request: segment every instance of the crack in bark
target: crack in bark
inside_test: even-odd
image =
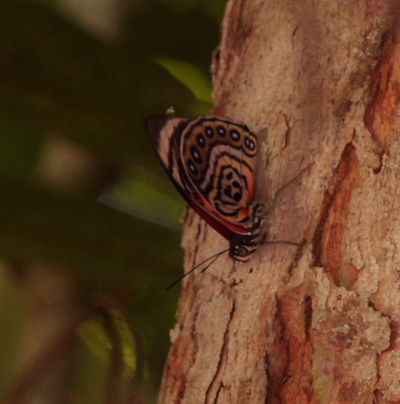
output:
[[[273,363],[273,359],[267,352],[265,360],[267,367],[267,372],[268,386],[267,391],[266,404],[274,403],[279,404],[283,402],[280,394],[285,383],[285,377],[288,373],[289,363],[288,359],[289,355],[288,346],[284,343],[285,327],[282,311],[282,305],[280,301],[276,299],[276,311],[274,323],[279,323],[274,326],[276,335],[273,345],[273,349],[279,353],[280,363]]]
[[[220,385],[217,391],[215,399],[213,404],[217,403],[218,401],[219,395],[221,391],[224,386],[225,385],[221,382],[220,381]]]
[[[197,225],[197,229],[195,239],[198,240],[200,239],[202,226],[201,219],[200,219]]]
[[[312,321],[313,310],[312,305],[312,297],[309,295],[305,295],[303,302],[304,310],[304,319],[305,317],[304,325],[304,329],[306,341],[310,341],[310,332]]]
[[[174,404],[180,404],[184,398],[186,390],[187,376],[185,376],[189,374],[190,370],[195,363],[198,350],[197,334],[195,328],[195,327],[199,313],[199,305],[197,305],[193,311],[193,317],[192,326],[190,332],[190,336],[193,342],[193,347],[190,359],[190,362],[184,374],[182,374],[182,381],[180,385],[180,388],[176,397]]]
[[[287,129],[286,130],[284,136],[284,145],[282,149],[285,149],[289,147],[291,138],[292,130],[292,126],[288,117],[285,113],[281,112],[282,115],[285,121]]]
[[[398,34],[397,29],[383,33],[380,54],[377,66],[372,76],[370,92],[370,100],[365,112],[364,121],[374,140],[387,152],[392,141],[393,131],[396,121],[397,112],[400,101],[400,71],[398,64],[400,50],[398,40]]]
[[[229,336],[230,326],[234,316],[236,309],[236,303],[233,299],[232,306],[223,339],[223,343],[219,359],[216,370],[212,379],[206,392],[205,397],[206,398],[205,403],[210,403],[210,398],[211,392],[216,384],[220,383],[220,385],[217,389],[217,392],[215,398],[212,402],[213,404],[217,403],[217,402],[221,388],[225,386],[223,384],[220,380],[219,382],[217,380],[222,371],[222,367],[225,361],[228,351]]]
[[[356,153],[356,149],[350,141],[344,149],[339,163],[334,172],[328,188],[325,192],[319,222],[314,233],[312,253],[314,258],[313,266],[317,266],[324,267],[331,276],[337,286],[344,286],[348,289],[355,280],[354,278],[357,274],[352,272],[349,264],[346,268],[347,273],[343,272],[341,251],[343,238],[347,223],[347,218],[349,213],[352,193],[358,184],[359,173],[358,172],[358,161]]]
[[[294,256],[288,268],[288,274],[291,275],[293,271],[297,266],[303,255],[304,246],[306,245],[308,240],[305,237],[300,243]]]
[[[296,391],[301,391],[299,402],[306,402],[313,403],[317,402],[312,386],[312,336],[310,332],[312,325],[312,296],[304,288],[300,288],[293,294],[288,294],[282,299],[277,300],[274,324],[275,336],[272,349],[270,354],[266,356],[266,368],[268,380],[268,390],[265,404],[273,404],[292,402],[296,396]],[[301,305],[301,313],[294,319],[292,315],[294,307]]]
[[[382,377],[380,372],[381,366],[381,359],[383,354],[387,353],[396,349],[397,341],[399,334],[399,323],[393,320],[390,320],[389,324],[390,332],[390,342],[388,348],[376,354],[376,370],[377,380],[374,386],[377,386],[381,377]],[[374,403],[378,401],[378,397],[383,395],[379,388],[375,388],[373,394],[374,399]],[[390,316],[383,313],[380,310],[379,312],[382,316],[390,319]]]

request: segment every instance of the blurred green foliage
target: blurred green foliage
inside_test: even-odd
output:
[[[24,319],[35,292],[28,281],[30,273],[42,265],[52,272],[70,275],[79,286],[78,294],[81,306],[89,310],[92,300],[101,295],[117,301],[124,313],[116,327],[124,351],[131,350],[126,363],[135,369],[135,385],[144,397],[155,397],[169,344],[168,330],[173,327],[178,288],[165,294],[164,288],[182,273],[182,253],[179,246],[180,229],[177,223],[185,205],[164,174],[146,138],[143,121],[147,115],[173,107],[178,115],[189,116],[208,113],[211,106],[211,80],[209,70],[212,52],[218,44],[220,23],[225,0],[209,0],[133,1],[123,14],[119,37],[107,40],[96,37],[60,10],[53,1],[27,1],[1,0],[0,5],[0,188],[0,258],[3,262],[0,301],[0,401],[10,392],[10,386],[19,376],[13,372],[23,338]],[[85,350],[83,342],[75,344],[75,378],[71,378],[70,391],[84,403],[96,403],[102,396],[98,390],[90,392],[90,386],[107,384],[107,356],[98,344],[109,345],[101,324],[94,316],[79,333],[90,349]],[[63,138],[71,147],[52,149],[53,139]],[[99,357],[91,353],[94,347]]]
[[[200,101],[211,104],[212,100],[211,93],[211,86],[207,77],[196,67],[188,63],[168,58],[155,58],[155,61],[162,66],[174,76],[179,81],[192,91],[193,95]]]
[[[78,335],[83,339],[88,347],[100,358],[105,362],[107,362],[112,349],[112,345],[106,331],[102,319],[91,318],[79,326],[77,330]],[[135,342],[130,330],[125,319],[116,310],[110,310],[110,315],[116,329],[121,342],[124,361],[123,373],[125,378],[132,378],[137,368],[137,363]]]

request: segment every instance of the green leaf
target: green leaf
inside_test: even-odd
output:
[[[165,68],[166,70],[191,91],[198,100],[212,104],[212,90],[210,80],[195,66],[189,63],[169,58],[157,57],[152,59],[158,64]]]
[[[153,183],[147,179],[152,175],[148,173],[146,180],[136,177],[131,177],[127,178],[123,181],[114,189],[112,193],[117,203],[116,207],[124,211],[131,212],[137,216],[156,224],[176,230],[180,230],[179,218],[184,210],[184,202],[180,195],[174,189],[171,197],[165,193],[158,190],[157,183]]]
[[[113,310],[108,313],[111,320],[110,324],[105,325],[103,319],[99,317],[88,320],[82,324],[77,329],[77,334],[95,355],[105,362],[109,362],[111,351],[114,348],[118,349],[118,347],[113,347],[113,343],[110,339],[106,327],[114,327],[113,333],[118,339],[120,351],[119,354],[123,357],[124,370],[123,374],[127,377],[132,378],[136,370],[137,362],[135,343],[134,338],[126,321],[119,311]]]

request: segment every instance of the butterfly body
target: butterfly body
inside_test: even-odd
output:
[[[263,219],[264,185],[262,169],[259,160],[259,149],[257,137],[244,125],[227,119],[214,116],[201,116],[190,119],[177,117],[171,114],[155,114],[146,118],[145,124],[150,141],[166,172],[178,190],[193,209],[217,231],[230,242],[230,256],[237,260],[244,260],[264,240]]]

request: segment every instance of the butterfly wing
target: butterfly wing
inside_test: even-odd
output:
[[[179,156],[179,141],[180,135],[190,120],[184,118],[176,117],[171,114],[154,114],[149,116],[145,120],[145,126],[151,144],[156,154],[159,158],[165,171],[179,191],[184,193],[184,185],[181,180]]]
[[[182,134],[180,142],[180,155],[187,172],[188,177],[192,185],[198,192],[198,201],[208,213],[217,219],[224,226],[234,233],[247,234],[253,225],[254,208],[258,199],[256,189],[262,188],[264,184],[256,184],[256,178],[260,178],[258,159],[258,145],[256,136],[245,126],[226,119],[211,116],[197,118],[189,123]]]
[[[167,173],[179,191],[196,212],[224,237],[231,241],[233,238],[244,241],[253,232],[255,227],[259,226],[259,221],[255,221],[255,212],[258,199],[256,189],[260,189],[264,186],[256,184],[255,179],[260,177],[258,170],[258,146],[256,136],[250,132],[247,127],[224,118],[219,118],[212,116],[203,116],[193,119],[185,119],[166,114],[152,115],[146,119],[146,128],[151,142]]]

